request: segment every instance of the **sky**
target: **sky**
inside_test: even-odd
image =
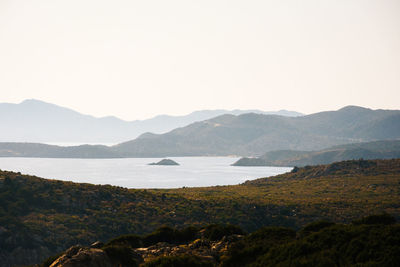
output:
[[[16,103],[32,98],[71,108],[80,112],[97,116],[113,115],[127,120],[144,119],[160,114],[181,115],[202,109],[259,109],[268,111],[286,109],[308,114],[325,110],[335,110],[347,105],[357,105],[375,109],[400,109],[400,0],[245,0],[200,0],[149,0],[145,1],[125,0],[35,0],[0,0],[0,102]]]

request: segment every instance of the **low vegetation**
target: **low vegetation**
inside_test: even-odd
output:
[[[210,224],[225,224],[236,225],[246,232],[252,232],[266,226],[277,226],[298,229],[316,220],[323,220],[338,223],[347,223],[367,215],[385,212],[391,214],[398,220],[400,216],[400,160],[348,161],[325,165],[296,168],[290,173],[246,182],[240,185],[211,187],[150,190],[134,190],[106,185],[79,184],[39,178],[0,170],[0,253],[0,262],[7,266],[37,263],[50,256],[58,253],[75,244],[87,245],[99,240],[104,242],[116,236],[130,234],[126,241],[132,246],[137,242],[145,242],[134,235],[147,235],[150,241],[152,237],[148,234],[163,225],[181,229],[187,229],[183,236],[165,228],[161,235],[168,234],[179,240],[188,240],[192,232],[189,227],[203,227]],[[217,229],[213,235],[220,237]]]
[[[374,216],[373,223],[369,223],[368,217],[356,224],[350,224],[346,225],[323,222],[315,222],[296,232],[286,228],[263,228],[247,236],[243,239],[233,244],[228,253],[222,260],[221,266],[327,266],[396,266],[400,259],[400,225],[393,222],[394,218],[385,214],[381,216]],[[391,217],[389,224],[388,217]]]
[[[331,222],[319,221],[309,224],[297,231],[293,229],[281,227],[264,227],[252,233],[248,234],[236,226],[226,225],[212,225],[198,229],[190,226],[190,235],[187,237],[187,229],[161,228],[148,235],[135,237],[135,240],[141,240],[142,247],[138,248],[138,243],[125,242],[125,240],[131,240],[131,236],[122,236],[112,240],[101,248],[105,253],[103,262],[111,262],[115,266],[139,266],[146,267],[159,266],[178,267],[182,266],[207,267],[219,266],[223,267],[262,266],[396,266],[400,259],[400,226],[391,215],[381,214],[363,218],[348,224],[336,224]],[[79,257],[70,252],[75,249],[75,253],[86,250],[86,255],[91,255],[90,248],[77,249],[73,246],[55,262],[70,261],[79,264]],[[40,266],[47,267],[55,260],[51,258]],[[209,235],[216,229],[219,235],[212,236]],[[156,237],[149,241],[149,236]],[[181,235],[187,238],[181,239]]]

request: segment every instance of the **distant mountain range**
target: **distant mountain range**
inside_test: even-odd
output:
[[[175,129],[165,134],[158,134],[146,133],[133,140],[109,147],[105,146],[88,146],[64,147],[27,143],[0,143],[0,156],[51,157],[94,158],[121,157],[156,157],[179,156],[225,156],[229,155],[252,156],[258,156],[270,151],[282,150],[316,151],[337,145],[380,140],[393,140],[400,139],[400,110],[374,110],[353,106],[349,106],[336,111],[327,111],[299,117],[290,117],[275,115],[267,115],[251,113],[239,115],[222,115],[211,119],[193,123],[187,126]]]
[[[260,157],[250,158],[242,158],[233,164],[235,166],[300,166],[324,164],[328,164],[339,161],[358,159],[362,158],[365,159],[385,159],[400,158],[400,140],[393,140],[389,141],[378,141],[372,142],[341,145],[318,151],[301,151],[287,150],[271,151],[266,153]]]
[[[184,116],[175,116],[161,115],[147,120],[125,121],[112,116],[99,118],[79,113],[73,110],[37,100],[26,100],[19,104],[0,103],[0,142],[28,142],[51,143],[118,143],[133,139],[146,132],[151,132],[160,134],[165,133],[176,128],[186,126],[194,122],[209,119],[224,114],[232,114],[237,115],[251,112],[263,114],[274,114],[286,116],[300,116],[304,114],[296,112],[283,110],[275,112],[271,112],[256,110],[206,110],[196,111]]]
[[[90,145],[70,146],[66,147],[64,146],[50,145],[38,143],[27,143],[5,142],[0,142],[0,157],[27,157],[50,158],[119,158],[124,157],[119,153],[113,151],[112,147],[101,145]]]
[[[374,110],[353,106],[349,106],[336,111],[322,112],[300,117],[287,117],[272,115],[265,115],[250,113],[237,116],[231,115],[224,115],[208,120],[194,123],[188,126],[174,130],[162,135],[150,134],[145,134],[134,140],[117,145],[113,148],[127,156],[149,157],[214,155],[227,155],[258,156],[272,150],[300,150],[309,151],[322,149],[336,145],[379,140],[400,139],[400,110]]]

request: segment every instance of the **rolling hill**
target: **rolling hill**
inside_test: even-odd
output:
[[[318,151],[304,151],[286,150],[270,151],[259,157],[251,158],[242,158],[233,164],[235,166],[300,166],[322,164],[327,164],[338,161],[358,159],[362,158],[365,159],[385,159],[400,158],[400,140],[391,140],[387,141],[379,141],[363,143],[358,143],[336,146]]]
[[[198,227],[214,223],[228,223],[237,225],[249,233],[265,226],[283,226],[297,229],[311,222],[324,219],[337,223],[347,223],[364,216],[386,212],[391,214],[398,220],[400,216],[400,159],[367,161],[363,160],[339,162],[335,164],[304,167],[282,175],[249,181],[239,185],[193,188],[139,190],[103,185],[82,184],[44,179],[13,172],[0,171],[0,255],[1,266],[12,266],[39,263],[49,256],[54,255],[76,244],[88,245],[98,240],[104,242],[116,236],[124,234],[147,234],[164,225],[182,228],[190,225]]]
[[[400,139],[400,110],[373,110],[360,107],[349,106],[336,111],[323,112],[299,117],[287,117],[272,115],[265,115],[250,113],[236,116],[232,115],[223,115],[212,119],[194,123],[185,127],[179,128],[161,135],[147,133],[134,140],[116,145],[112,149],[127,156],[144,157],[187,156],[228,155],[257,156],[273,150],[318,150],[337,145],[349,143],[372,141],[384,139]]]

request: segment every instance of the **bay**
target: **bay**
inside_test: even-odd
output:
[[[239,158],[231,157],[168,157],[181,165],[177,166],[152,166],[147,164],[154,162],[158,162],[162,158],[134,158],[112,159],[66,159],[44,158],[9,158],[5,157],[0,159],[0,169],[19,172],[44,178],[84,183],[99,184],[107,184],[129,188],[174,188],[185,187],[198,187],[222,185],[232,185],[241,183],[245,181],[263,177],[268,177],[290,171],[293,168],[287,167],[245,167],[229,166]]]

